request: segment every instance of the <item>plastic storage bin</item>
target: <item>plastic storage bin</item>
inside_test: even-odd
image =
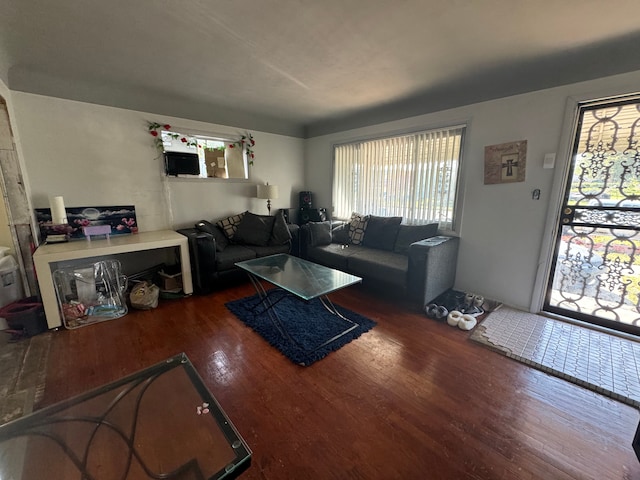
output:
[[[127,284],[127,277],[121,274],[121,263],[116,260],[106,260],[87,265],[57,270],[52,274],[59,304],[62,319],[65,327],[71,329],[107,320],[119,318],[127,314],[128,310],[125,298],[125,292]]]
[[[21,279],[19,271],[19,267],[14,257],[10,255],[0,257],[0,308],[8,304],[24,297]]]

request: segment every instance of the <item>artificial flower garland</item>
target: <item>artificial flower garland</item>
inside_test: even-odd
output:
[[[253,165],[253,160],[255,156],[253,149],[255,145],[255,141],[251,133],[247,132],[247,135],[242,135],[239,140],[228,145],[228,148],[236,148],[244,149],[245,154],[246,153],[249,165]]]
[[[183,143],[187,146],[193,146],[199,148],[204,148],[197,141],[192,138],[180,135],[176,133],[170,132],[171,125],[167,124],[162,124],[155,122],[148,122],[148,131],[154,138],[155,146],[162,152],[164,149],[161,132],[166,131],[169,136],[175,140],[179,139]],[[228,148],[238,148],[243,149],[247,157],[249,165],[253,165],[254,163],[255,154],[253,148],[255,145],[255,140],[250,132],[246,132],[246,135],[241,135],[240,139],[227,145]]]
[[[162,138],[161,131],[166,131],[169,136],[175,140],[180,139],[181,142],[188,146],[198,146],[197,141],[194,140],[169,131],[171,129],[171,125],[167,124],[161,124],[154,122],[148,122],[148,130],[151,135],[155,138],[154,142],[157,148],[162,151],[163,149],[163,142]]]

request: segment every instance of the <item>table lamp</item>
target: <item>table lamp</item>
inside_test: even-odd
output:
[[[274,185],[269,185],[268,182],[264,185],[260,184],[257,185],[257,198],[263,199],[267,199],[267,208],[270,216],[271,204],[271,199],[278,199],[278,187]]]

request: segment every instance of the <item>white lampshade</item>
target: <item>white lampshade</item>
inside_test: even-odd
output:
[[[278,199],[278,186],[274,185],[269,185],[268,183],[264,185],[260,184],[257,185],[257,198],[264,199]]]

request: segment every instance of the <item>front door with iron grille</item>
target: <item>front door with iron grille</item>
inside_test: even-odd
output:
[[[558,227],[558,234],[544,307],[547,311],[640,335],[640,96],[612,101],[580,105],[568,179]]]

